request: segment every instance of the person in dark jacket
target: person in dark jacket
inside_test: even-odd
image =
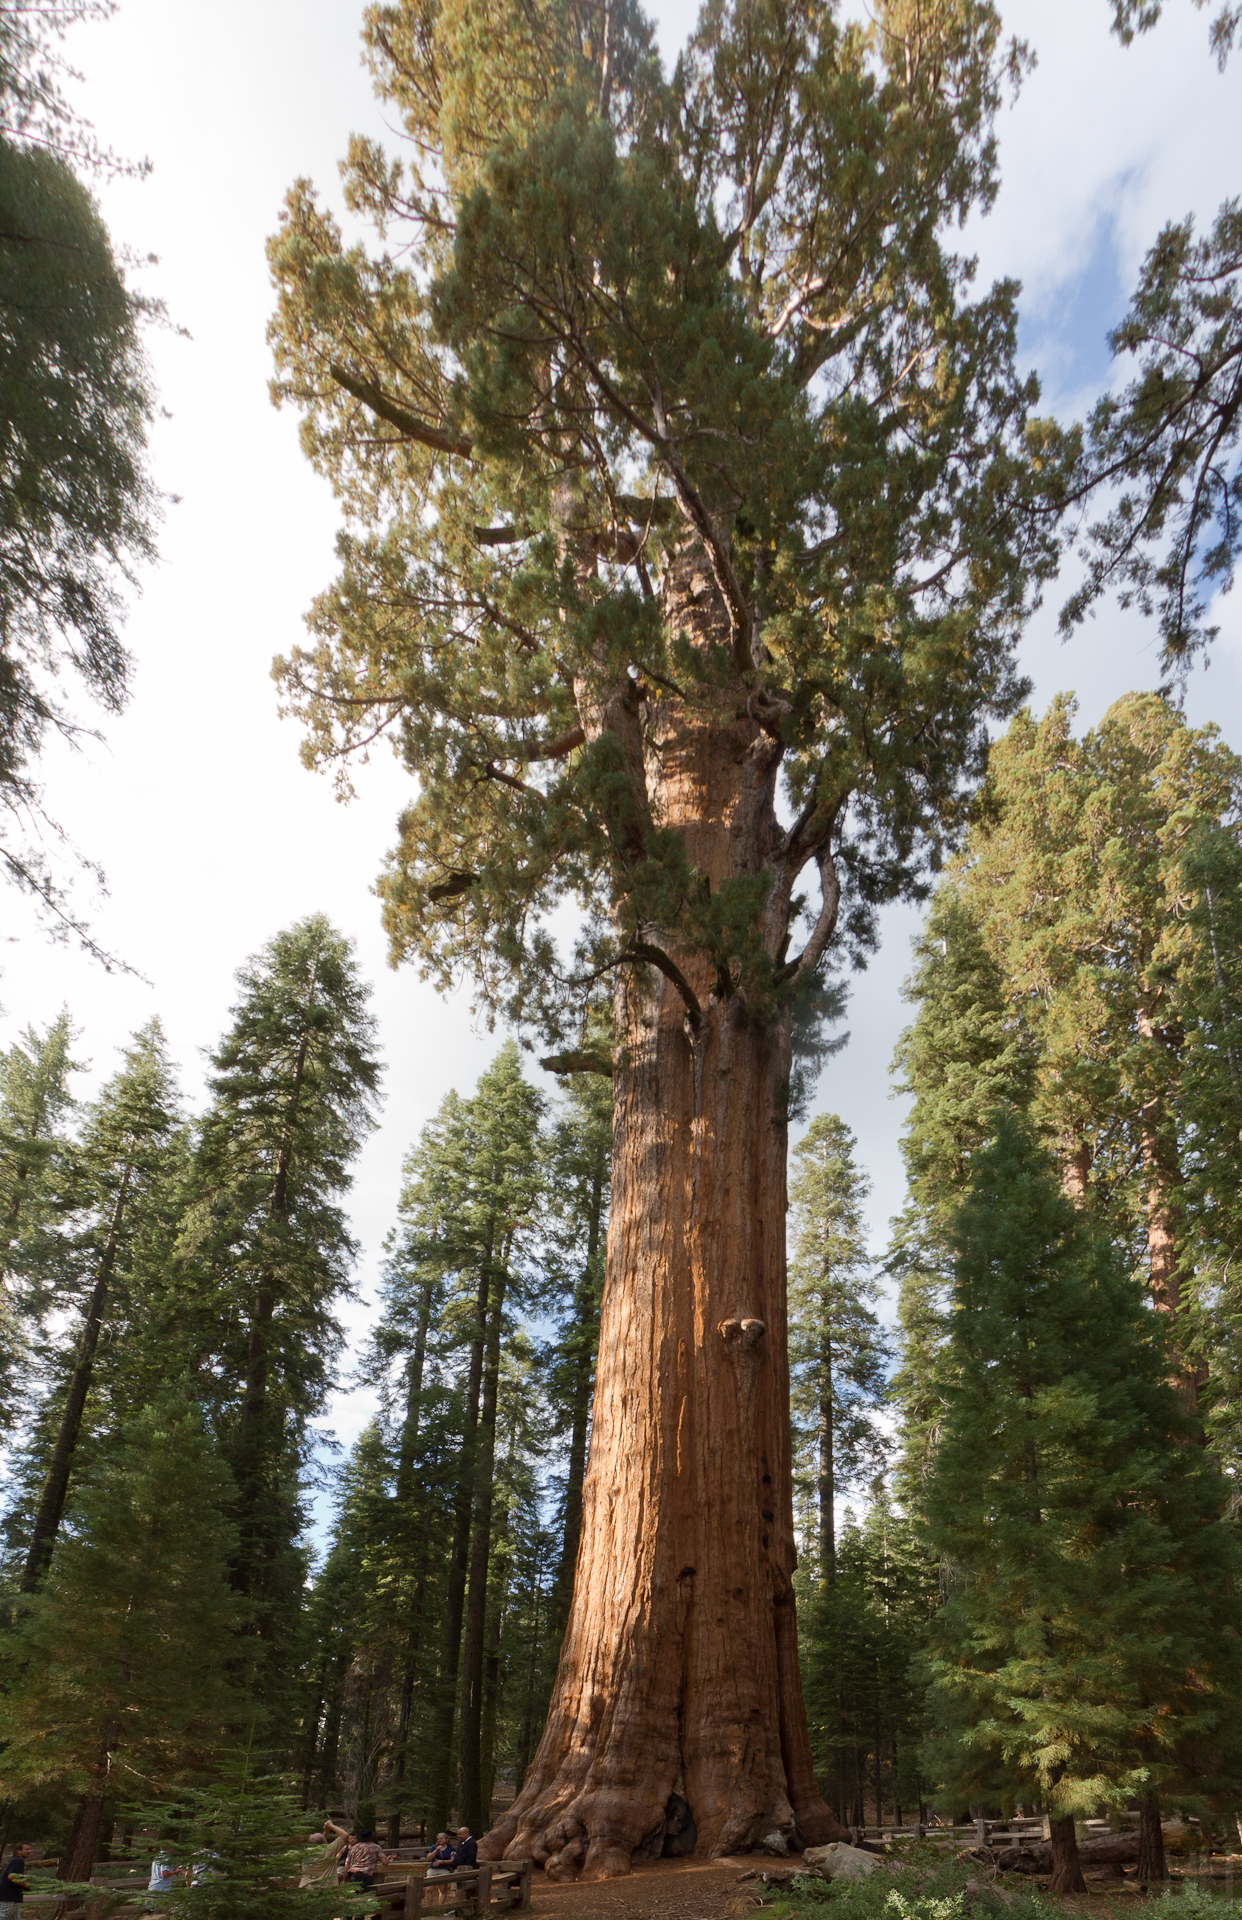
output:
[[[17,1843],[12,1855],[0,1874],[0,1916],[7,1920],[20,1915],[22,1901],[29,1884],[26,1874],[26,1867],[33,1848],[32,1843]]]
[[[453,1853],[453,1868],[474,1868],[477,1864],[477,1842],[471,1835],[469,1827],[463,1826],[457,1830],[457,1847]]]

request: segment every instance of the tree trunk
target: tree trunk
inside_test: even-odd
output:
[[[1162,1829],[1158,1794],[1151,1788],[1144,1791],[1140,1801],[1140,1814],[1138,1838],[1137,1879],[1140,1884],[1157,1885],[1163,1883],[1166,1873]]]
[[[238,1550],[231,1572],[231,1583],[242,1595],[262,1594],[273,1557],[272,1529],[264,1512],[264,1491],[273,1481],[283,1439],[283,1423],[273,1415],[268,1393],[271,1335],[277,1301],[276,1282],[270,1271],[262,1270],[256,1276],[253,1310],[248,1333],[247,1364],[234,1465],[237,1487]],[[269,1219],[282,1221],[289,1212],[289,1179],[297,1133],[298,1110],[312,1031],[307,1023],[300,1038],[267,1207]]]
[[[1172,1382],[1187,1414],[1197,1415],[1199,1390],[1206,1376],[1185,1353],[1182,1340],[1180,1270],[1182,1214],[1182,1177],[1177,1144],[1167,1120],[1167,1101],[1163,1092],[1152,1092],[1142,1101],[1139,1117],[1139,1133],[1146,1188],[1147,1240],[1152,1303],[1158,1312],[1166,1316],[1175,1360],[1175,1371]],[[1141,1036],[1175,1059],[1178,1048],[1166,1030],[1156,1026],[1149,1014],[1141,1011],[1137,1020]]]
[[[476,1330],[472,1345],[464,1404],[461,1464],[454,1504],[454,1520],[445,1609],[445,1627],[439,1679],[440,1694],[435,1729],[436,1761],[432,1784],[431,1827],[435,1830],[447,1827],[452,1786],[452,1749],[470,1537],[472,1474],[487,1321],[491,1256],[489,1248],[481,1269],[476,1306]]]
[[[572,1336],[576,1344],[574,1367],[562,1551],[552,1600],[551,1623],[553,1631],[562,1633],[568,1613],[582,1525],[582,1493],[585,1474],[592,1384],[594,1379],[598,1336],[598,1318],[594,1300],[593,1277],[602,1219],[604,1167],[602,1155],[594,1170],[586,1254],[576,1291]]]
[[[49,1562],[65,1506],[74,1456],[78,1443],[102,1325],[104,1319],[132,1168],[126,1165],[113,1210],[108,1236],[100,1259],[57,1436],[41,1496],[19,1590],[26,1595],[37,1590]]]
[[[58,1866],[58,1877],[62,1880],[81,1883],[89,1881],[96,1860],[104,1814],[106,1795],[101,1791],[84,1795],[79,1802],[70,1843]]]
[[[481,1832],[489,1822],[483,1775],[483,1700],[489,1572],[495,1475],[495,1444],[501,1337],[508,1251],[507,1246],[494,1278],[489,1314],[481,1406],[474,1453],[471,1541],[462,1684],[460,1748],[461,1818],[474,1834]]]
[[[835,1577],[835,1495],[834,1416],[832,1366],[833,1362],[831,1334],[827,1326],[827,1299],[821,1303],[826,1325],[821,1337],[818,1434],[819,1464],[818,1484],[821,1586],[831,1585]]]
[[[485,1843],[485,1857],[531,1855],[561,1876],[581,1865],[594,1876],[628,1871],[637,1852],[660,1852],[669,1798],[684,1792],[705,1853],[756,1846],[770,1832],[820,1843],[840,1833],[814,1782],[799,1675],[792,1580],[794,1565],[785,1282],[785,1102],[791,1051],[784,1026],[751,1016],[739,995],[709,1001],[695,1030],[673,985],[626,977],[619,985],[620,1064],[616,1078],[613,1196],[583,1529],[573,1601],[547,1728],[521,1794]]]
[[[1052,1874],[1049,1891],[1057,1895],[1086,1892],[1086,1884],[1082,1874],[1073,1817],[1068,1815],[1049,1819]]]

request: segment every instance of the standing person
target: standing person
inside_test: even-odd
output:
[[[148,1887],[148,1894],[165,1893],[173,1891],[181,1871],[172,1864],[166,1851],[161,1848],[152,1861]],[[160,1910],[158,1906],[149,1899],[146,1905],[146,1911],[153,1914]]]
[[[426,1881],[446,1879],[454,1859],[454,1849],[446,1831],[437,1832],[435,1845],[428,1855]],[[428,1893],[426,1904],[440,1904],[443,1896],[444,1889],[437,1889],[434,1901]]]
[[[386,1862],[387,1857],[378,1843],[374,1830],[366,1829],[360,1832],[348,1852],[346,1864],[346,1881],[367,1890],[373,1884],[378,1867]]]
[[[468,1826],[461,1826],[457,1831],[457,1846],[454,1852],[452,1864],[454,1868],[472,1868],[477,1866],[477,1842],[472,1835]]]
[[[0,1920],[13,1920],[20,1914],[23,1897],[29,1886],[25,1871],[30,1856],[33,1850],[32,1843],[24,1842],[15,1844],[13,1854],[0,1873]]]
[[[350,1838],[348,1831],[335,1825],[329,1818],[325,1817],[322,1831],[309,1835],[308,1845],[312,1850],[303,1856],[299,1885],[301,1889],[334,1885],[337,1880],[337,1866]]]

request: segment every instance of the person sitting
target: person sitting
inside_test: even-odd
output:
[[[350,1847],[346,1860],[346,1882],[357,1886],[363,1890],[368,1890],[374,1882],[379,1866],[387,1863],[387,1858],[378,1842],[374,1830],[367,1828],[359,1832],[356,1839]]]

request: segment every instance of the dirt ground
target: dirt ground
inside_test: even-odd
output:
[[[743,1876],[783,1865],[757,1856],[711,1860],[659,1861],[642,1865],[627,1877],[599,1882],[554,1883],[535,1872],[532,1889],[532,1911],[548,1920],[748,1920],[756,1911],[757,1885]],[[1122,1892],[1122,1882],[1110,1881],[1094,1886],[1087,1894],[1067,1898],[1061,1903],[1068,1914],[1099,1920]],[[1132,1887],[1125,1888],[1126,1904],[1145,1905],[1147,1897]]]
[[[742,1875],[755,1869],[756,1860],[727,1857],[723,1859],[662,1860],[641,1865],[628,1876],[597,1882],[553,1883],[536,1872],[532,1887],[532,1911],[551,1920],[735,1920],[754,1909],[741,1882]]]

